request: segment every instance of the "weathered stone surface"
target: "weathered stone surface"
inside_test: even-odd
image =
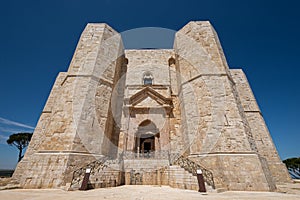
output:
[[[106,136],[112,135],[112,129],[110,125],[113,124],[112,118],[109,118],[109,107],[110,103],[109,99],[113,88],[116,69],[120,69],[120,61],[124,53],[121,39],[119,34],[105,24],[88,24],[81,37],[67,73],[60,73],[55,83],[51,93],[33,136],[32,141],[24,158],[19,164],[14,174],[20,181],[22,186],[26,188],[47,188],[64,186],[66,183],[71,182],[73,171],[80,166],[84,166],[99,156],[109,152],[110,146],[102,147],[103,143],[108,144],[105,140]],[[96,108],[95,97],[100,84],[103,83],[110,89],[106,89],[106,96],[101,95],[104,115],[97,115]]]
[[[232,76],[236,84],[237,91],[240,98],[241,104],[245,113],[245,117],[248,123],[256,148],[258,154],[265,160],[274,180],[277,184],[289,182],[290,178],[285,165],[281,161],[279,157],[271,137],[256,101],[249,84],[245,75],[242,70],[236,69],[230,71]]]
[[[123,184],[169,185],[177,188],[198,190],[194,169],[199,167],[203,170],[208,186],[220,190],[245,190],[274,191],[278,183],[290,181],[286,168],[280,160],[265,123],[245,75],[241,70],[230,70],[228,66],[216,32],[209,22],[190,22],[175,34],[174,49],[160,49],[124,50],[120,35],[106,24],[88,24],[82,34],[70,65],[68,71],[59,74],[57,78],[36,128],[31,142],[24,158],[19,164],[14,174],[14,178],[19,180],[23,188],[51,188],[64,187],[79,188],[86,169],[91,168],[90,187],[111,187]],[[185,166],[177,166],[176,162]]]

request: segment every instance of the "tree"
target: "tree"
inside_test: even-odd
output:
[[[33,134],[34,133],[16,133],[11,135],[10,134],[8,141],[7,139],[7,144],[14,146],[19,149],[19,152],[18,163],[23,157],[22,153],[24,149],[28,146],[30,141]]]
[[[300,167],[300,157],[298,158],[289,158],[283,161],[286,165],[288,169],[289,168],[296,169]]]

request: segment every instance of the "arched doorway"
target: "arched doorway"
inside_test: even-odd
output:
[[[155,138],[158,138],[159,136],[159,131],[154,123],[150,120],[145,120],[139,125],[138,130],[136,134],[136,152],[139,153],[147,153],[154,152],[156,148],[155,145]]]

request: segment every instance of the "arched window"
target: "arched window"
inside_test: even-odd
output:
[[[153,83],[153,77],[151,73],[150,72],[146,72],[143,77],[143,84],[146,85],[152,85]]]

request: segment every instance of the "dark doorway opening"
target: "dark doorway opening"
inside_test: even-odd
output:
[[[140,153],[149,153],[155,151],[155,140],[154,136],[151,136],[146,138],[144,137],[140,138]]]
[[[144,151],[147,152],[148,152],[152,150],[151,147],[151,143],[149,142],[145,142],[144,145]]]

